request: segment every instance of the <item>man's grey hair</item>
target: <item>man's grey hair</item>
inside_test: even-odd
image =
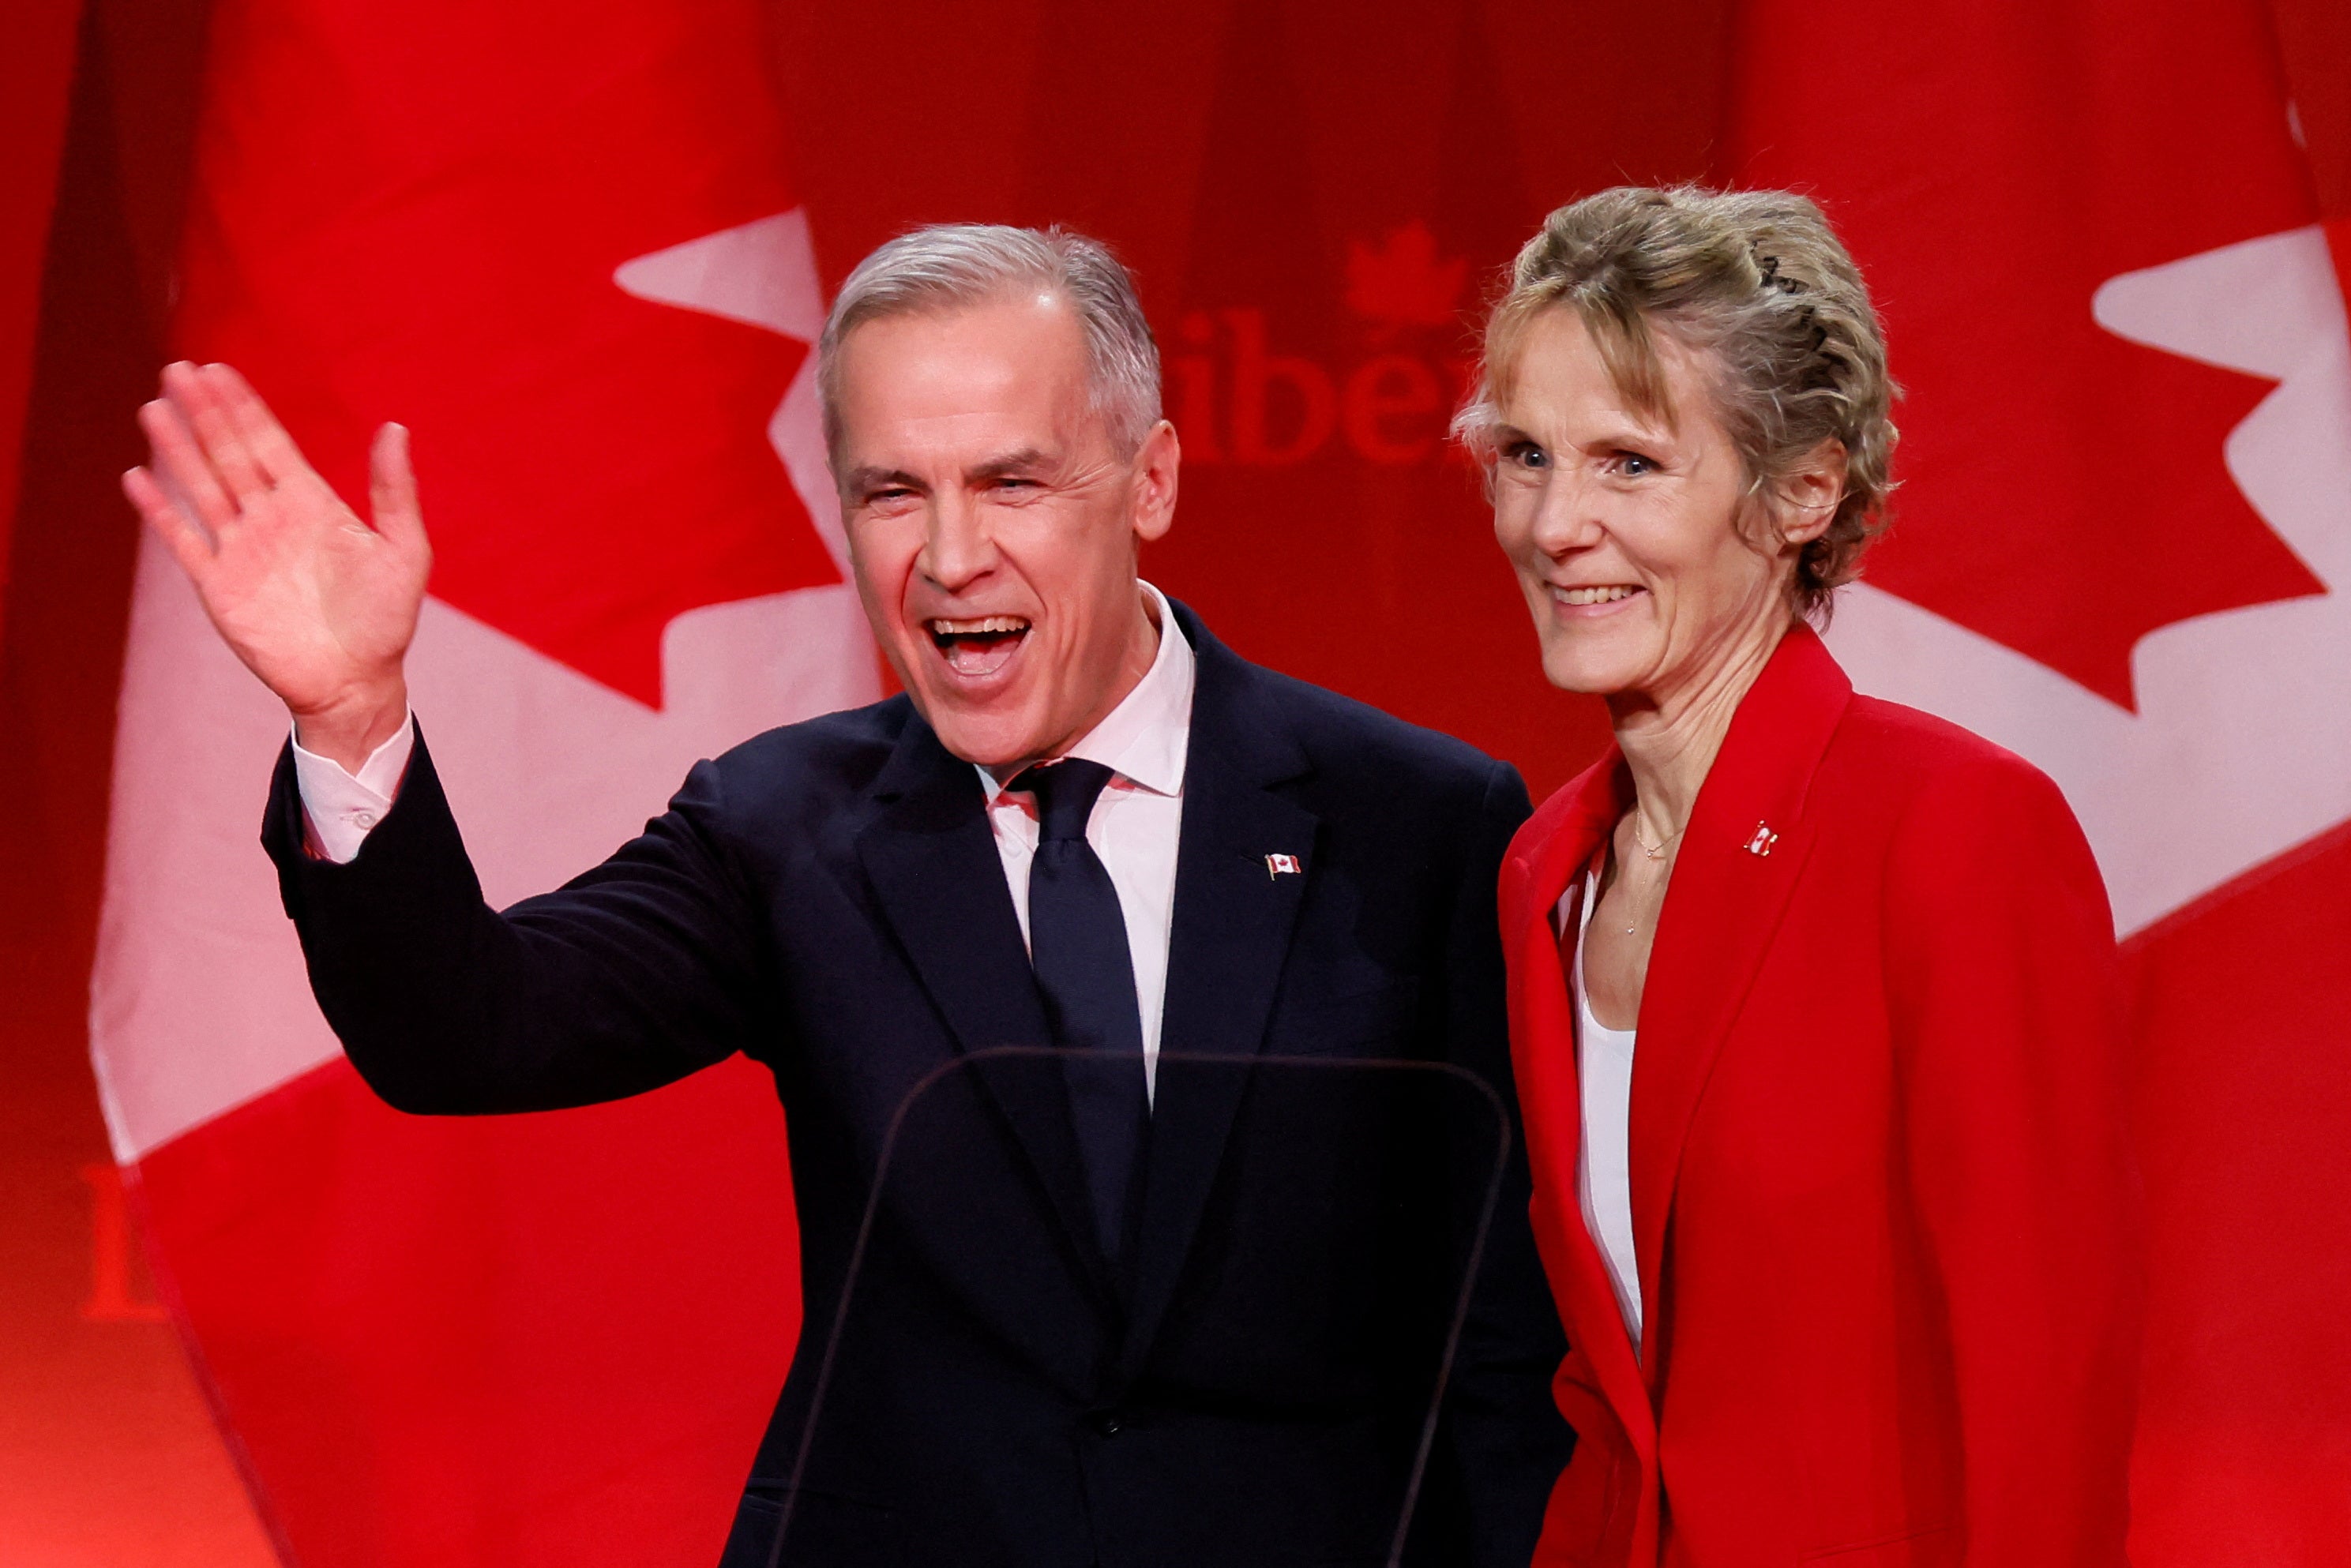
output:
[[[1104,419],[1111,443],[1122,456],[1133,456],[1161,416],[1161,370],[1157,347],[1128,272],[1102,243],[1056,226],[1042,231],[1008,225],[966,224],[925,226],[889,241],[864,258],[846,279],[829,313],[818,347],[823,425],[828,453],[837,471],[840,460],[840,352],[842,342],[859,326],[886,317],[951,310],[1002,298],[1016,289],[1035,287],[1060,294],[1076,312],[1086,339],[1092,405]]]

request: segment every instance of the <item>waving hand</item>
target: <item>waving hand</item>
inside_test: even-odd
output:
[[[162,372],[162,395],[139,413],[152,448],[151,462],[124,475],[124,492],[191,577],[211,621],[233,651],[293,712],[303,745],[354,768],[403,722],[407,701],[402,664],[416,626],[431,564],[403,426],[386,423],[376,434],[371,455],[372,525],[360,518],[319,476],[253,389],[231,367],[179,362]]]

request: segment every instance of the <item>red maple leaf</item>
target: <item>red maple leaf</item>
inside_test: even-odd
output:
[[[768,438],[767,426],[808,348],[759,328],[628,298],[612,277],[622,262],[795,206],[755,5],[664,7],[633,0],[516,0],[493,13],[426,6],[391,47],[362,12],[329,8],[308,31],[274,31],[235,6],[221,29],[184,270],[180,333],[186,352],[238,362],[345,497],[363,500],[368,434],[384,418],[409,423],[435,557],[434,594],[602,683],[657,706],[661,700],[661,635],[673,617],[697,607],[837,580],[837,573]]]
[[[1394,229],[1374,245],[1350,239],[1346,265],[1346,304],[1355,313],[1383,325],[1439,327],[1458,322],[1458,304],[1468,268],[1466,258],[1439,258],[1436,238],[1422,221],[1416,219]]]
[[[2325,586],[2251,507],[2223,465],[2223,442],[2273,383],[2091,332],[2051,331],[2048,347],[2065,370],[2008,398],[2005,431],[1968,418],[1962,399],[1991,392],[1941,355],[1915,354],[1902,470],[1907,476],[1892,534],[1865,563],[1868,581],[2026,653],[2125,707],[2135,706],[2129,655],[2139,639],[2163,626],[2201,615],[2325,591]]]
[[[2118,0],[2059,0],[2060,16],[1929,0],[1926,15],[1844,0],[1833,19],[1788,0],[1752,0],[1736,117],[1745,147],[1732,160],[1739,184],[1803,188],[1820,199],[1863,267],[1886,319],[1894,370],[1907,387],[1895,534],[1868,560],[1869,580],[2050,666],[2121,705],[2132,706],[2131,650],[2149,631],[2192,616],[2323,591],[2323,586],[2248,505],[2224,469],[2223,442],[2266,391],[2266,382],[2116,340],[2094,322],[2092,297],[2108,278],[2310,222],[2308,182],[2291,143],[2271,45],[2257,6],[2166,7],[2158,26]],[[1876,83],[1859,97],[1819,93],[1822,79]]]

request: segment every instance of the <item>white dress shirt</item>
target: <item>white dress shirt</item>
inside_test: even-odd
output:
[[[1163,1018],[1196,659],[1163,594],[1146,582],[1161,630],[1157,654],[1150,670],[1112,713],[1064,755],[1108,766],[1113,772],[1089,817],[1086,838],[1106,868],[1122,904],[1137,995],[1147,1086],[1154,1090]],[[1032,795],[1007,792],[986,768],[979,768],[987,812],[1025,943],[1029,940],[1029,873],[1041,828]]]
[[[1584,942],[1599,895],[1597,869],[1586,871],[1572,983],[1578,1018],[1578,1074],[1581,1106],[1581,1136],[1577,1173],[1580,1205],[1587,1229],[1597,1246],[1637,1356],[1643,1336],[1643,1308],[1635,1254],[1629,1183],[1629,1114],[1636,1029],[1612,1030],[1600,1024],[1592,1010],[1584,980]]]
[[[1147,1085],[1154,1086],[1163,1015],[1196,664],[1195,655],[1158,589],[1144,582],[1160,630],[1157,653],[1149,671],[1120,704],[1065,755],[1099,762],[1114,772],[1088,819],[1087,838],[1110,875],[1122,904],[1137,994]],[[293,746],[298,791],[319,851],[331,862],[349,862],[392,805],[414,745],[413,716],[368,758],[356,776],[331,759]],[[1031,795],[1008,793],[985,768],[977,768],[990,823],[1025,944],[1028,940],[1029,870],[1040,828]]]
[[[329,862],[347,863],[356,857],[367,835],[391,808],[413,751],[415,731],[412,710],[399,729],[367,758],[356,776],[334,760],[304,748],[297,737],[292,744],[298,789],[318,849]]]

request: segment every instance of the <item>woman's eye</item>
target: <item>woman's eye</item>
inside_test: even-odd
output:
[[[1620,471],[1629,476],[1643,476],[1658,472],[1658,464],[1638,453],[1625,452],[1618,455]]]
[[[1546,468],[1549,465],[1549,456],[1540,446],[1529,442],[1516,442],[1506,447],[1503,455],[1506,461],[1517,466],[1533,469]]]

